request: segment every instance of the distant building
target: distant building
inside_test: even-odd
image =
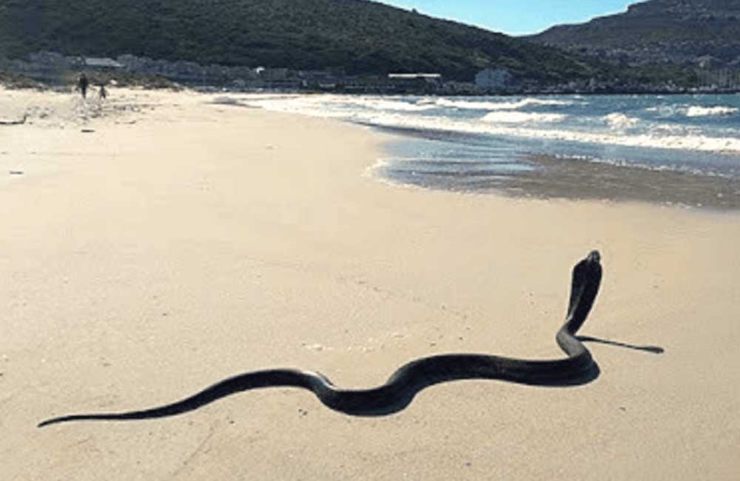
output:
[[[394,80],[422,80],[434,82],[442,80],[442,75],[437,73],[390,73],[388,76],[389,79]]]
[[[83,66],[90,69],[99,70],[109,70],[120,69],[124,67],[122,63],[110,58],[104,58],[84,57],[82,61]]]
[[[31,78],[38,81],[53,84],[63,83],[65,72],[69,70],[72,63],[69,59],[57,53],[51,52],[38,52],[29,54],[27,62],[21,61],[14,61],[12,66],[6,67],[11,71]]]
[[[477,87],[486,90],[494,90],[503,89],[509,86],[513,80],[513,76],[507,69],[501,68],[488,68],[479,72],[475,77],[475,83]]]
[[[480,94],[480,89],[477,88],[476,85],[471,82],[448,81],[443,84],[440,93],[444,95],[475,95]]]
[[[289,79],[290,71],[286,68],[262,68],[259,72],[259,76],[264,80],[269,81],[267,82],[285,81]]]
[[[714,69],[722,67],[722,62],[718,59],[712,56],[708,55],[704,55],[695,59],[697,66],[702,69]]]
[[[390,73],[388,76],[389,88],[396,93],[431,93],[439,89],[442,84],[442,75],[437,73]]]

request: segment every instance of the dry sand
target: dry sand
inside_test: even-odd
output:
[[[367,174],[387,137],[356,126],[213,104],[204,94],[116,91],[97,119],[69,95],[0,91],[0,119],[35,108],[27,125],[0,127],[0,479],[5,480],[420,480],[531,480],[738,479],[740,434],[740,215],[625,203],[528,200],[427,191],[386,185]],[[233,373],[268,367],[300,367],[322,371],[342,387],[379,385],[401,364],[417,356],[446,352],[486,352],[537,359],[560,356],[553,337],[563,318],[571,266],[593,248],[602,250],[606,277],[596,308],[581,333],[614,341],[662,346],[662,355],[591,343],[603,374],[592,384],[575,388],[536,388],[491,381],[457,382],[424,390],[407,410],[386,418],[353,418],[327,410],[308,392],[278,389],[240,394],[180,417],[147,422],[66,424],[37,430],[39,420],[71,412],[128,410],[176,400]]]

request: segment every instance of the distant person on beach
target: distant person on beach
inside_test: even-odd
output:
[[[78,79],[77,86],[77,90],[79,90],[80,91],[83,98],[86,98],[87,92],[89,85],[89,81],[86,76],[85,73],[80,74],[80,75]]]
[[[99,89],[99,97],[101,100],[105,100],[107,97],[107,91],[104,84],[101,83]]]

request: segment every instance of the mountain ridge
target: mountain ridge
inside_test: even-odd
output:
[[[53,50],[67,55],[114,56],[128,54],[167,60],[184,60],[207,64],[277,67],[312,70],[337,69],[351,74],[430,71],[444,74],[447,78],[469,80],[478,71],[489,66],[504,67],[520,78],[557,83],[569,78],[587,78],[595,74],[593,66],[557,49],[536,45],[514,38],[447,20],[437,19],[380,3],[362,0],[178,0],[0,0],[0,56],[20,57],[36,51]]]
[[[649,0],[629,5],[627,12],[595,18],[583,24],[555,26],[537,35],[523,37],[531,41],[620,63],[636,65],[654,63],[666,63],[720,67],[740,67],[740,0]]]

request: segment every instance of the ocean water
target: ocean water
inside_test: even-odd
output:
[[[697,205],[740,206],[740,95],[687,95],[675,96],[641,95],[586,96],[466,97],[299,95],[257,94],[238,97],[240,104],[277,111],[340,119],[401,133],[403,139],[392,144],[376,169],[378,174],[396,182],[434,188],[479,192],[500,191],[525,195],[542,196],[622,198]]]

